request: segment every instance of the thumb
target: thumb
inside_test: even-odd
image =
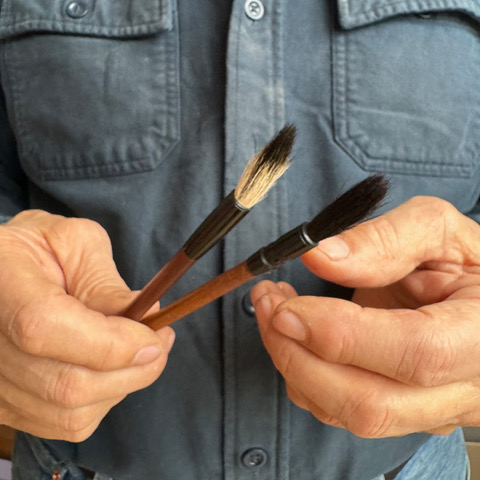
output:
[[[405,203],[381,216],[361,224],[337,236],[323,240],[313,249],[302,256],[303,263],[315,274],[327,280],[349,287],[382,287],[400,280],[425,262],[437,261],[460,265],[478,263],[475,259],[480,258],[480,228],[477,223],[461,214],[450,203],[435,197],[415,197]]]

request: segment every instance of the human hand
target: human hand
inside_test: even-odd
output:
[[[83,219],[69,219],[39,211],[25,211],[0,228],[0,423],[46,438],[81,441],[89,437],[109,410],[129,393],[147,386],[156,380],[163,371],[174,337],[173,329],[167,328],[155,332],[140,323],[114,315],[124,309],[134,296],[120,277],[113,262],[110,241],[105,231],[97,223]]]
[[[299,406],[308,410],[324,423],[347,429],[359,436],[373,438],[403,435],[420,430],[440,434],[451,432],[458,425],[480,426],[480,227],[444,201],[435,198],[417,197],[386,214],[323,242],[302,257],[308,269],[327,280],[356,289],[352,302],[333,298],[299,297],[290,285],[283,283],[262,282],[252,289],[252,298],[264,343],[278,369],[285,378],[290,398]]]

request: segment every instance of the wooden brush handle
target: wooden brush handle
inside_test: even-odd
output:
[[[184,274],[195,262],[195,260],[187,256],[182,248],[171,259],[152,279],[139,293],[137,297],[132,302],[121,315],[134,320],[139,321],[152,305],[160,299]]]
[[[151,315],[141,321],[156,331],[159,329],[170,324],[215,300],[245,283],[255,277],[248,268],[246,262],[244,262],[225,272],[181,298],[175,301],[166,307],[162,308],[159,312]]]

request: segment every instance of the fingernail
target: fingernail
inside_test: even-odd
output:
[[[153,361],[159,357],[161,353],[160,347],[156,346],[149,346],[145,347],[138,352],[134,358],[132,364],[136,366],[145,365]]]
[[[320,241],[317,247],[323,252],[332,260],[339,260],[344,259],[350,254],[350,250],[348,245],[341,237],[336,236]]]
[[[275,329],[281,333],[295,340],[302,341],[306,340],[307,334],[305,327],[301,320],[293,313],[290,311],[281,311],[274,317],[272,323]]]
[[[254,305],[254,309],[256,314],[259,315],[259,314],[263,316],[270,317],[272,313],[272,304],[270,299],[268,295],[263,295],[256,301]]]

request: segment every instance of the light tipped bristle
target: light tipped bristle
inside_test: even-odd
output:
[[[329,205],[306,226],[307,233],[313,241],[318,242],[323,239],[340,233],[354,226],[367,218],[378,208],[388,192],[389,183],[385,176],[381,174],[377,174],[369,177],[354,186]]]
[[[288,168],[290,164],[289,156],[291,152],[295,138],[296,132],[296,128],[292,125],[287,125],[265,146],[249,161],[235,190],[235,197],[238,202],[246,208],[251,208],[258,202],[265,197],[269,190]]]

